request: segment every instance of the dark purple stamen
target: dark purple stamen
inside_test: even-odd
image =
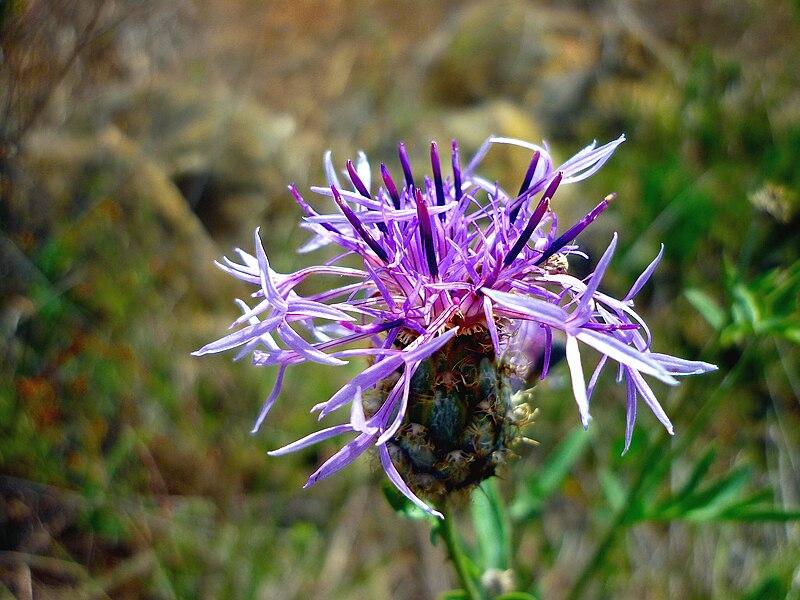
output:
[[[370,194],[357,172],[351,160],[347,160],[347,168],[351,181],[358,192],[365,198],[372,199]],[[388,229],[384,223],[378,221],[377,227],[383,234],[388,235]]]
[[[297,202],[308,216],[318,216],[318,213],[307,203],[299,192],[293,183],[288,187]],[[341,235],[337,229],[328,223],[322,222],[321,224],[323,228],[333,233]]]
[[[571,228],[551,244],[547,249],[542,256],[537,259],[534,264],[537,266],[543,263],[567,244],[573,240],[590,224],[599,216],[616,196],[616,194],[610,194],[589,213]]]
[[[442,207],[445,203],[445,200],[438,149],[436,142],[432,142],[430,151],[431,155],[431,161],[437,200],[437,205]],[[440,218],[444,219],[444,214],[440,214]]]
[[[525,228],[514,245],[508,253],[503,261],[503,266],[508,267],[520,253],[522,249],[527,243],[535,229],[548,209],[550,197],[544,196],[537,206],[530,218]]]
[[[461,170],[458,149],[456,141],[452,139],[452,166],[454,181],[455,200],[459,201],[462,195],[462,191]]]
[[[541,220],[549,206],[549,202],[554,195],[563,177],[563,173],[559,170],[545,190],[541,200],[534,211],[520,236],[505,258],[502,264],[506,267],[511,264],[521,251],[530,238],[534,230]],[[535,154],[532,164],[539,160]],[[533,173],[530,169],[528,173]]]
[[[406,152],[404,144],[401,142],[398,149],[399,153],[399,156],[402,167],[404,173],[405,181],[407,187],[414,188],[414,181],[409,160]]]
[[[361,326],[346,322],[341,322],[340,325],[347,329],[358,333],[375,334],[397,327],[405,325],[406,321],[405,319],[397,319],[383,323],[378,323],[366,326]]]
[[[434,278],[438,278],[438,266],[435,253],[430,216],[421,191],[422,190],[416,189],[416,195],[417,209],[420,231],[430,275]]]
[[[558,171],[544,192],[543,197],[547,198],[552,199],[563,177],[563,172]]]
[[[396,210],[400,210],[400,197],[395,184],[383,162],[381,165],[381,172],[384,183]]]
[[[518,193],[518,197],[523,195],[529,188],[539,160],[540,158],[540,152],[536,151],[534,154],[530,163],[523,182]],[[510,215],[510,223],[514,222],[523,204],[521,203],[513,209]]]
[[[387,253],[378,243],[366,229],[358,217],[344,201],[335,186],[331,186],[335,201],[356,232],[367,244],[384,263],[389,263],[389,259]]]
[[[636,323],[624,324],[593,323],[589,322],[582,325],[583,328],[598,331],[622,331],[635,330],[639,329],[640,325]]]
[[[361,179],[358,174],[353,164],[352,160],[348,160],[346,164],[349,176],[353,184],[356,189],[362,196],[371,200],[371,196],[369,192]]]

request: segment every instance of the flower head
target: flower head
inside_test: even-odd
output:
[[[589,425],[589,400],[600,370],[614,362],[627,389],[626,451],[636,416],[637,400],[640,396],[671,434],[672,425],[643,376],[676,385],[676,377],[710,371],[715,366],[651,352],[649,329],[633,308],[632,298],[649,279],[661,256],[660,252],[622,300],[598,290],[617,244],[616,234],[590,275],[580,280],[568,272],[570,256],[584,256],[574,240],[614,199],[608,195],[575,224],[560,233],[552,203],[558,188],[594,175],[624,140],[623,136],[601,147],[591,144],[556,169],[546,148],[509,138],[490,137],[465,168],[453,141],[449,176],[444,176],[437,143],[431,143],[431,177],[415,178],[403,144],[398,149],[403,178],[395,180],[383,164],[379,167],[383,186],[373,186],[371,168],[363,153],[338,174],[328,152],[324,161],[329,186],[310,188],[337,210],[320,215],[292,185],[289,189],[305,214],[302,225],[315,235],[300,251],[310,251],[332,243],[343,250],[337,259],[285,275],[272,270],[256,230],[255,256],[238,249],[239,262],[225,258],[219,268],[256,287],[252,305],[239,301],[243,313],[231,326],[237,330],[197,351],[196,355],[239,349],[237,359],[251,354],[254,365],[279,367],[275,388],[264,404],[253,431],[258,430],[279,393],[286,368],[309,360],[337,367],[358,356],[369,358],[367,367],[328,399],[312,407],[321,418],[349,406],[347,422],[320,430],[269,454],[286,454],[343,433],[354,437],[310,476],[307,487],[341,469],[371,447],[376,447],[384,470],[394,485],[417,506],[441,517],[416,494],[433,497],[476,484],[494,473],[526,415],[512,400],[513,379],[522,379],[535,359],[540,379],[547,377],[556,338],[563,338],[573,391],[584,427]],[[475,172],[485,154],[497,143],[526,148],[534,154],[518,193],[511,194]],[[311,276],[332,276],[338,283],[324,292],[302,297],[296,287]],[[587,347],[599,354],[599,361],[587,387],[580,352]],[[341,265],[342,258],[355,255],[361,259],[359,269]]]

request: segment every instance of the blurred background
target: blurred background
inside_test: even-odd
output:
[[[219,356],[191,358],[189,352],[222,335],[238,313],[232,299],[251,291],[220,273],[211,262],[238,246],[251,251],[253,230],[258,225],[273,267],[283,273],[320,260],[293,252],[308,236],[296,227],[301,214],[285,187],[293,181],[301,191],[324,181],[321,154],[330,148],[338,166],[362,150],[397,174],[396,143],[405,141],[417,172],[427,173],[428,144],[456,138],[466,158],[492,133],[548,143],[559,161],[596,139],[602,144],[625,132],[628,140],[597,177],[559,192],[557,211],[566,225],[614,190],[619,199],[580,239],[595,259],[616,230],[621,242],[603,289],[622,297],[664,242],[665,260],[636,303],[653,330],[655,351],[716,363],[720,371],[673,388],[655,387],[677,430],[671,439],[643,406],[630,452],[620,458],[625,426],[624,392],[608,372],[593,398],[591,430],[575,438],[579,417],[563,372],[556,371],[533,395],[540,416],[528,433],[542,445],[525,449],[498,482],[512,519],[516,585],[547,598],[800,598],[800,312],[800,4],[795,0],[711,0],[505,1],[2,0],[0,15],[0,598],[433,598],[456,585],[441,544],[431,545],[427,524],[404,521],[383,498],[380,469],[366,459],[307,491],[301,489],[311,471],[339,447],[340,439],[279,459],[265,453],[312,430],[317,422],[307,411],[347,382],[348,368],[296,367],[261,434],[248,433],[276,374]],[[505,149],[490,153],[485,172],[510,190],[519,185],[530,157],[524,151]],[[471,532],[467,508],[459,521],[469,543]]]

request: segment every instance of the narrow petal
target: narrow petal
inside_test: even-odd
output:
[[[453,139],[451,144],[452,148],[452,162],[453,180],[454,198],[457,202],[462,198],[462,181],[461,168],[458,149],[457,142]]]
[[[281,365],[274,385],[271,393],[262,406],[261,410],[255,423],[250,433],[253,434],[257,433],[262,425],[281,390],[284,375],[287,365]]]
[[[357,155],[356,170],[359,177],[363,183],[367,191],[367,195],[369,198],[370,192],[369,191],[371,187],[371,175],[369,162],[366,154],[362,151],[358,151]]]
[[[668,373],[658,361],[653,359],[648,353],[641,352],[621,342],[609,334],[583,329],[575,335],[577,339],[624,365],[632,369],[653,376],[670,385],[677,385],[678,381]]]
[[[338,188],[343,188],[338,178],[332,159],[332,154],[330,150],[327,150],[324,154],[323,163],[328,185],[337,187]]]
[[[278,328],[277,332],[281,339],[294,351],[311,361],[334,366],[339,366],[347,364],[347,362],[330,356],[319,350],[305,340],[298,334],[287,324],[283,323]]]
[[[266,298],[279,310],[285,310],[286,306],[286,302],[278,292],[271,278],[271,271],[268,260],[259,235],[260,227],[255,230],[255,242],[256,256],[258,260],[261,283],[262,289]]]
[[[527,318],[564,331],[567,326],[568,314],[563,308],[532,297],[493,290],[483,289],[483,293],[501,306],[509,309],[517,313],[523,318]]]
[[[668,355],[656,353],[650,353],[650,356],[665,368],[671,375],[678,376],[696,375],[714,371],[719,368],[715,365],[699,361],[691,361]]]
[[[202,348],[192,353],[195,356],[200,356],[211,353],[216,353],[235,348],[274,330],[283,320],[283,315],[278,315],[246,327],[208,344]]]
[[[575,183],[586,179],[597,172],[611,156],[619,145],[623,143],[626,139],[624,134],[618,138],[596,149],[594,143],[584,149],[559,167],[565,174],[564,184]]]
[[[351,432],[354,430],[351,424],[342,424],[317,431],[278,449],[267,452],[271,456],[278,456],[295,452],[302,449],[343,433]]]
[[[398,355],[388,357],[381,361],[372,365],[345,385],[328,400],[313,407],[311,411],[320,410],[320,418],[347,404],[355,395],[357,389],[365,390],[370,388],[383,379],[387,377],[399,367],[403,362],[403,356]]]
[[[361,455],[372,443],[378,432],[374,433],[362,433],[355,439],[342,448],[322,465],[317,471],[311,475],[308,481],[304,486],[305,489],[324,479],[345,467]],[[351,427],[349,425],[341,427]]]
[[[627,369],[627,376],[632,379],[638,392],[642,397],[645,402],[659,420],[664,426],[670,435],[674,435],[673,425],[663,409],[649,386],[640,373],[631,369]]]
[[[577,308],[575,314],[580,316],[588,312],[595,293],[602,279],[614,253],[617,242],[617,236],[615,232],[611,242],[598,263],[585,290],[582,294]]]
[[[354,399],[351,403],[351,408],[350,423],[355,431],[365,432],[366,428],[366,420],[363,408],[361,389],[357,387]]]
[[[623,300],[627,301],[633,298],[649,280],[663,256],[664,246],[662,243],[658,254],[655,258],[642,273],[626,295]]]
[[[429,506],[415,495],[404,481],[393,464],[389,455],[387,447],[385,444],[379,446],[379,450],[382,466],[387,475],[390,480],[400,492],[414,504],[420,508],[425,512],[441,519],[444,518],[442,514]]]
[[[402,387],[402,393],[400,403],[397,409],[397,413],[391,425],[381,435],[376,442],[377,446],[384,444],[393,437],[403,422],[405,415],[409,396],[411,380],[419,362],[407,366],[402,377],[397,383],[387,399],[386,403],[393,402],[399,391]]]
[[[625,444],[622,455],[626,454],[630,446],[634,427],[636,419],[637,403],[637,396],[636,387],[631,377],[626,377],[627,399],[626,422]]]
[[[348,160],[346,164],[347,168],[348,174],[355,189],[365,198],[371,198],[371,196],[364,182],[363,182],[351,160]]]
[[[405,182],[407,187],[413,189],[415,186],[412,171],[404,143],[400,143],[398,147],[398,151],[401,164],[404,174]]]
[[[566,360],[569,367],[574,397],[578,406],[583,426],[587,429],[591,419],[589,412],[589,407],[584,376],[577,339],[571,335],[567,335],[566,340]]]

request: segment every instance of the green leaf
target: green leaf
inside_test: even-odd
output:
[[[708,472],[713,462],[716,453],[713,448],[709,448],[706,452],[695,465],[687,481],[684,485],[672,499],[674,504],[678,504],[686,500],[690,495],[694,493]]]
[[[548,457],[541,469],[530,477],[519,491],[516,498],[509,511],[512,519],[516,521],[524,521],[535,517],[539,514],[543,502],[558,490],[566,477],[585,450],[591,440],[591,431],[586,431],[582,428],[577,428],[564,440],[557,447]]]
[[[410,520],[419,521],[426,520],[432,523],[438,522],[439,519],[427,513],[415,505],[403,495],[388,481],[384,481],[382,487],[384,495],[393,510],[399,515]]]
[[[603,469],[600,473],[600,483],[610,507],[615,512],[619,510],[623,507],[626,497],[626,492],[619,478],[611,471],[607,469]]]
[[[509,532],[509,522],[505,506],[497,485],[496,479],[492,478],[483,482],[479,488],[473,493],[471,506],[473,522],[477,538],[481,562],[483,569],[495,568],[502,570],[508,569],[511,562],[511,542]]]
[[[451,590],[443,592],[438,596],[438,600],[469,600],[466,590]]]
[[[495,600],[537,600],[536,596],[534,596],[525,592],[511,592],[495,597]]]
[[[729,475],[718,480],[699,493],[690,497],[680,504],[692,521],[706,521],[713,520],[730,504],[749,481],[751,474],[751,470],[748,466],[735,470]]]
[[[686,290],[685,295],[690,304],[702,315],[714,330],[718,331],[722,329],[727,319],[726,313],[712,297],[706,293],[696,288]]]
[[[772,600],[770,599],[781,600],[787,598],[787,582],[785,582],[779,577],[773,574],[769,574],[753,589],[742,596],[742,600]]]

